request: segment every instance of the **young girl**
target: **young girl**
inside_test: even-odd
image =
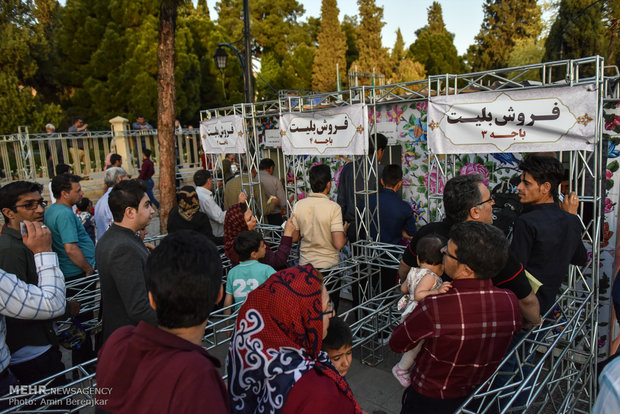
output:
[[[452,286],[450,282],[442,282],[440,276],[444,271],[442,250],[444,243],[437,235],[431,235],[421,238],[417,245],[417,258],[419,267],[410,270],[405,281],[401,287],[401,291],[406,294],[398,301],[398,309],[403,311],[402,320],[406,319],[409,314],[414,310],[418,303],[428,296],[446,293]],[[403,387],[410,387],[410,371],[415,362],[416,357],[424,341],[420,341],[417,346],[403,355],[400,361],[392,369],[393,374]]]

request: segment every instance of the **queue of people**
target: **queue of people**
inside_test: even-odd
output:
[[[230,178],[223,195],[230,200],[225,209],[217,203],[215,178],[207,171],[196,171],[193,186],[182,187],[177,194],[177,205],[170,213],[167,236],[156,248],[143,242],[143,231],[154,216],[150,187],[141,180],[129,180],[120,166],[108,169],[104,178],[108,190],[95,206],[95,213],[106,207],[105,229],[95,245],[71,207],[83,199],[78,176],[59,174],[51,181],[56,203],[47,209],[37,183],[15,182],[0,189],[0,207],[8,225],[0,239],[0,267],[31,284],[37,284],[37,253],[28,237],[19,235],[20,222],[34,235],[49,239],[58,260],[57,270],[68,281],[98,272],[101,285],[103,334],[97,369],[97,386],[112,389],[106,404],[98,408],[107,412],[194,411],[207,405],[215,412],[252,413],[362,412],[345,378],[351,360],[352,334],[344,322],[337,318],[340,294],[339,279],[324,280],[323,271],[339,264],[339,251],[347,244],[351,201],[354,188],[345,182],[336,190],[345,205],[329,200],[332,181],[330,167],[320,164],[309,169],[310,195],[295,204],[278,245],[269,245],[257,229],[257,219],[249,206],[243,180],[236,187]],[[578,199],[571,193],[561,205],[556,194],[562,170],[554,157],[532,155],[521,161],[521,182],[517,189],[526,211],[516,221],[512,243],[492,224],[494,199],[480,177],[473,175],[454,177],[446,183],[443,199],[447,219],[415,229],[411,215],[395,197],[403,179],[399,165],[387,165],[374,180],[381,191],[370,201],[379,207],[379,227],[369,231],[382,240],[410,239],[397,272],[380,275],[381,292],[399,287],[405,295],[399,303],[403,318],[388,340],[393,351],[404,355],[392,372],[404,389],[402,413],[452,413],[492,374],[523,333],[540,323],[559,291],[559,283],[571,264],[584,265],[586,257],[575,214]],[[48,321],[14,322],[23,328],[18,336],[0,323],[0,342],[9,344],[11,373],[31,358],[44,358],[51,370],[60,371],[54,342],[46,336]],[[223,385],[216,368],[221,363],[200,346],[210,312],[220,305],[238,312],[227,360],[228,388]],[[258,183],[252,191],[266,195],[262,216],[280,214],[283,203],[277,184],[267,177],[273,196]],[[217,245],[221,245],[232,265],[225,283]],[[27,260],[26,267],[12,267],[8,257],[18,250]],[[291,262],[291,245],[300,240],[300,262]],[[542,253],[551,249],[562,252],[551,264]],[[262,163],[261,176],[274,174],[271,163]],[[544,288],[534,288],[525,271],[529,270]],[[550,232],[548,226],[560,226],[563,233]],[[378,139],[377,157],[386,148]],[[73,364],[89,356],[75,354]],[[76,316],[74,304],[65,307]],[[90,342],[82,348],[94,352]],[[48,318],[59,316],[56,309]]]

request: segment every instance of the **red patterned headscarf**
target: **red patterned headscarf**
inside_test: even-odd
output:
[[[230,259],[233,266],[237,265],[240,262],[237,254],[233,247],[234,242],[239,234],[240,233],[248,230],[247,224],[245,220],[244,216],[247,206],[243,204],[246,208],[246,209],[242,209],[242,203],[238,204],[235,204],[229,207],[226,211],[224,226],[224,247],[226,256]]]
[[[356,413],[362,412],[346,381],[334,368],[325,352],[321,351],[323,327],[322,284],[315,268],[310,264],[281,270],[275,273],[266,281],[248,295],[238,314],[235,331],[230,346],[228,361],[229,387],[233,413],[281,413],[288,394],[296,382],[309,370],[315,369],[335,382],[340,390],[353,401]]]

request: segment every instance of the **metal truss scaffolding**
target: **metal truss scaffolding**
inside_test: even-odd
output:
[[[532,412],[590,412],[596,395],[600,249],[605,157],[606,150],[602,138],[602,104],[605,99],[619,100],[617,77],[605,77],[603,58],[592,57],[459,75],[433,76],[426,80],[392,85],[356,88],[341,92],[283,97],[275,101],[236,105],[232,107],[201,111],[201,120],[230,115],[243,116],[247,151],[240,159],[242,168],[257,168],[262,156],[274,156],[281,178],[289,172],[292,179],[286,180],[287,208],[289,213],[300,188],[305,188],[308,182],[305,156],[283,155],[280,149],[263,147],[261,140],[265,123],[275,123],[282,113],[315,111],[365,102],[375,115],[382,106],[427,101],[434,96],[512,89],[539,89],[555,86],[590,85],[598,91],[594,152],[578,151],[560,153],[561,160],[569,166],[569,186],[582,200],[579,213],[583,226],[583,238],[590,250],[591,259],[585,267],[571,266],[566,284],[554,307],[544,317],[544,324],[526,335],[506,357],[497,370],[459,409],[464,413],[520,412],[526,409]],[[354,178],[363,177],[362,183],[355,182],[355,229],[359,239],[351,245],[351,254],[337,265],[324,271],[325,281],[341,280],[334,289],[353,295],[353,306],[340,314],[354,331],[354,346],[360,347],[362,363],[372,365],[382,362],[385,353],[384,340],[400,321],[395,305],[400,294],[398,287],[382,290],[379,277],[382,269],[397,269],[404,247],[381,243],[370,235],[373,228],[379,230],[378,209],[368,210],[369,198],[377,193],[377,156],[373,154],[353,165],[363,170],[354,172]],[[208,349],[228,342],[236,316],[233,306],[212,312],[205,332],[204,343]],[[70,283],[79,293],[74,297],[82,302],[84,311],[98,311],[99,295],[96,275]],[[279,244],[282,228],[264,224],[260,195],[251,190],[248,197],[266,239],[275,245]],[[457,174],[455,157],[429,153],[427,155],[429,170],[434,169],[446,180]],[[82,386],[94,385],[94,376],[82,365],[64,372],[82,380]],[[221,157],[207,153],[207,166],[221,181]],[[425,195],[430,205],[440,207],[443,194],[430,192]],[[243,174],[244,184],[257,184],[258,178]],[[230,263],[221,252],[226,274]],[[371,128],[370,140],[376,145],[376,136]],[[295,264],[297,252],[294,248],[290,262]],[[98,321],[92,321],[86,328],[95,329]],[[13,409],[23,413],[27,406]],[[508,364],[514,358],[516,365]]]

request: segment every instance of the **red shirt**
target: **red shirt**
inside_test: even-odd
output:
[[[146,180],[151,179],[154,174],[154,166],[153,162],[149,159],[143,159],[141,170],[139,174],[139,179]]]
[[[281,414],[306,414],[327,413],[350,414],[355,413],[355,403],[350,399],[340,390],[335,382],[326,376],[321,374],[315,369],[311,369],[304,374],[294,385],[288,394]]]
[[[412,387],[419,393],[431,398],[446,399],[465,397],[469,395],[494,372],[505,355],[514,333],[520,330],[522,318],[517,299],[514,293],[508,290],[494,287],[491,280],[464,279],[452,281],[453,287],[447,294],[429,296],[419,304],[403,323],[395,329],[390,339],[390,347],[396,352],[402,353],[413,348],[421,340],[425,340],[411,374]]]
[[[207,411],[211,413],[230,413],[230,405],[227,392],[216,367],[220,366],[220,362],[201,347],[142,321],[136,327],[127,326],[117,329],[108,339],[100,351],[96,374],[98,407],[103,410],[116,413],[194,413]],[[104,404],[98,403],[105,400]]]

